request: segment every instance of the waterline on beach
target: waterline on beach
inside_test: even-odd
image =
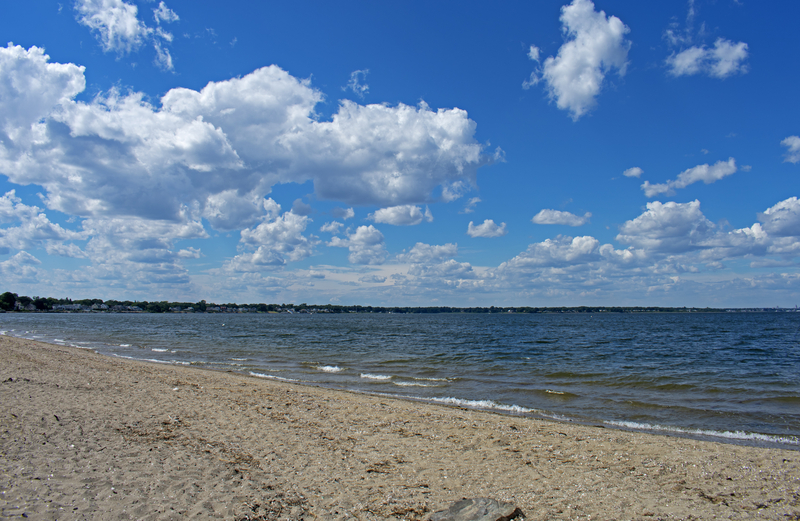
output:
[[[504,414],[523,414],[680,436],[703,436],[754,444],[767,443],[795,447],[800,430],[800,385],[796,372],[800,359],[796,332],[800,329],[800,314],[607,315],[601,318],[577,315],[478,315],[317,315],[311,316],[241,315],[85,315],[7,314],[0,317],[0,328],[10,335],[68,344],[103,354],[147,361],[233,371],[257,377],[422,400],[454,406],[492,410]]]

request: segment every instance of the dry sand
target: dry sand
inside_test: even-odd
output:
[[[800,519],[800,452],[737,446],[502,415],[288,384],[240,375],[111,358],[83,350],[0,336],[0,516],[46,519],[176,519],[184,517],[238,519],[423,519],[463,497],[490,497],[515,503],[531,519]]]

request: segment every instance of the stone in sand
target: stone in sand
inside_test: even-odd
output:
[[[447,510],[438,511],[431,515],[430,521],[508,521],[514,519],[520,519],[524,518],[523,512],[511,503],[503,502],[488,498],[478,498],[466,499],[466,498],[452,504]]]

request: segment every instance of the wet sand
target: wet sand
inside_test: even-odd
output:
[[[531,519],[800,519],[800,452],[732,445],[541,420],[329,390],[188,367],[138,362],[98,355],[90,351],[0,336],[0,517],[26,516],[35,519],[180,519],[185,517],[235,519],[422,519],[463,497],[488,497],[515,503]]]

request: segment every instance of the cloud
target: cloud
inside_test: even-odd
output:
[[[567,40],[560,48],[556,56],[550,56],[544,62],[541,68],[541,78],[546,82],[549,95],[555,101],[558,108],[569,111],[573,120],[577,120],[596,105],[596,98],[600,93],[606,74],[616,70],[620,76],[625,76],[628,52],[631,44],[623,36],[629,32],[629,28],[618,18],[614,16],[607,17],[604,11],[597,12],[593,3],[589,0],[574,0],[571,4],[562,7],[560,20]],[[539,82],[538,69],[523,86],[527,88]],[[534,53],[532,46],[529,57],[538,61],[539,54],[538,47]]]
[[[133,217],[103,218],[87,218],[82,223],[84,231],[91,238],[84,249],[92,264],[79,271],[87,284],[89,280],[101,280],[106,286],[139,290],[144,286],[172,285],[186,287],[191,284],[188,272],[182,264],[183,260],[201,254],[199,250],[194,248],[178,250],[175,246],[176,242],[189,239],[204,239],[209,237],[201,222],[192,219],[186,209],[177,221],[145,219]]]
[[[639,178],[644,171],[639,167],[634,167],[627,169],[622,173],[626,177],[632,177]]]
[[[473,213],[476,205],[482,201],[479,197],[472,197],[467,203],[464,208],[460,213],[466,214]]]
[[[694,4],[694,0],[689,0],[685,26],[683,30],[679,29],[679,25],[677,21],[671,22],[669,27],[665,30],[664,37],[669,43],[671,46],[682,45],[686,45],[692,43],[693,24],[696,14],[696,10]]]
[[[388,278],[376,275],[367,275],[359,278],[359,282],[371,284],[383,284]]]
[[[406,263],[428,263],[452,258],[456,256],[458,252],[457,244],[453,243],[449,243],[441,245],[431,245],[419,242],[407,252],[402,253],[397,256],[398,261]]]
[[[345,208],[335,207],[331,212],[334,217],[339,218],[346,220],[354,217],[355,215],[353,208]]]
[[[555,239],[548,239],[542,242],[529,245],[526,251],[501,265],[501,269],[505,270],[509,269],[516,270],[547,267],[561,267],[571,265],[582,264],[592,261],[601,260],[599,240],[589,236],[575,237],[559,236]]]
[[[702,164],[686,170],[680,174],[676,180],[670,180],[662,184],[651,184],[646,180],[641,187],[647,197],[654,197],[660,194],[674,195],[674,189],[680,189],[695,183],[701,181],[705,184],[710,184],[735,173],[737,169],[734,158],[730,158],[726,161],[719,161],[711,166],[707,164]]]
[[[154,17],[155,21],[159,24],[163,22],[168,23],[172,23],[180,20],[179,16],[172,10],[167,7],[164,1],[161,1],[157,9],[153,9]]]
[[[164,44],[173,41],[173,35],[159,27],[162,22],[171,23],[179,20],[179,16],[162,1],[157,9],[153,9],[154,19],[158,26],[155,30],[138,19],[138,9],[136,5],[119,0],[77,0],[74,7],[78,13],[78,22],[87,27],[95,34],[105,52],[115,52],[119,55],[125,55],[137,50],[146,42],[152,42],[156,55],[154,62],[161,69],[170,71],[174,70],[172,56]]]
[[[371,225],[367,226],[359,226],[354,233],[348,233],[346,240],[339,237],[334,237],[327,244],[333,247],[344,247],[348,248],[350,253],[348,257],[349,262],[353,264],[382,264],[385,260],[387,256],[383,234]]]
[[[735,74],[748,72],[748,65],[744,63],[748,56],[748,45],[743,42],[734,43],[719,37],[712,48],[708,48],[704,45],[700,46],[693,46],[676,53],[671,54],[666,60],[669,73],[675,77],[699,74],[705,74],[712,77],[723,79]]]
[[[785,156],[784,162],[796,163],[800,162],[800,136],[790,136],[781,141],[781,145],[787,147],[787,152]]]
[[[431,280],[435,284],[453,285],[452,282],[456,282],[465,279],[474,279],[476,275],[472,267],[468,262],[460,263],[452,259],[440,263],[431,265],[423,264],[414,264],[409,270],[408,274],[421,279]]]
[[[351,73],[349,81],[345,87],[342,87],[342,90],[350,90],[358,96],[363,99],[365,94],[369,91],[369,85],[361,82],[366,79],[366,77],[369,72],[368,68],[363,70],[356,70]]]
[[[531,87],[536,85],[540,82],[541,78],[541,68],[539,67],[532,72],[529,79],[524,81],[522,85],[523,89],[527,90]],[[540,62],[540,50],[538,47],[531,45],[528,54],[529,59],[538,63]]]
[[[698,201],[683,204],[653,202],[640,216],[624,223],[616,240],[631,245],[621,250],[590,236],[560,236],[529,245],[525,251],[494,268],[474,268],[468,264],[432,254],[438,247],[420,244],[398,256],[398,261],[412,264],[406,274],[392,273],[393,285],[386,289],[393,295],[408,295],[464,298],[467,294],[499,294],[510,291],[517,296],[547,298],[551,302],[590,301],[613,294],[616,301],[623,299],[646,301],[658,294],[677,299],[674,306],[689,297],[694,299],[716,295],[719,287],[738,286],[748,292],[782,288],[783,278],[740,277],[723,273],[724,261],[750,259],[751,267],[775,267],[796,266],[795,260],[800,254],[800,242],[795,234],[800,233],[800,204],[795,197],[781,202],[759,215],[760,222],[749,227],[726,232],[718,228],[703,215]],[[776,232],[774,236],[765,230],[770,227]],[[454,254],[457,248],[453,245],[448,252]]]
[[[475,124],[467,118],[466,112],[459,109],[440,109],[434,112],[423,103],[417,109],[401,104],[395,107],[383,105],[360,105],[344,100],[331,122],[312,122],[308,132],[294,132],[286,136],[285,145],[298,154],[293,157],[300,174],[313,178],[318,197],[354,204],[387,206],[427,202],[433,189],[441,185],[445,201],[453,200],[461,195],[447,195],[453,186],[474,185],[477,168],[494,160],[482,154],[482,146],[473,139]]]
[[[713,233],[715,226],[700,212],[700,202],[696,200],[688,203],[679,203],[671,202],[663,203],[656,201],[646,204],[647,209],[644,213],[632,220],[625,222],[620,228],[620,232],[616,237],[616,241],[655,252],[681,253],[699,249],[702,245]]]
[[[231,263],[238,271],[247,271],[242,268],[247,264],[254,266],[281,266],[289,262],[295,262],[306,258],[313,254],[315,246],[318,242],[314,236],[307,237],[302,234],[311,220],[307,216],[295,214],[291,211],[284,213],[280,216],[275,215],[252,229],[245,229],[241,231],[240,246],[245,249],[254,249],[254,252],[247,252],[236,256]],[[277,207],[276,215],[280,210],[280,206],[270,199],[271,203]]]
[[[792,197],[776,204],[758,215],[758,219],[766,232],[777,237],[800,237],[800,200],[796,197]]]
[[[6,261],[0,262],[0,274],[6,284],[17,283],[34,283],[38,282],[42,272],[40,268],[36,268],[42,264],[36,257],[24,251],[20,251]]]
[[[168,49],[166,49],[160,42],[156,41],[154,43],[154,48],[156,52],[156,57],[154,62],[157,66],[163,70],[171,71],[175,69],[174,68],[172,57]]]
[[[313,107],[323,99],[322,93],[275,66],[266,67],[239,78],[210,83],[200,91],[178,88],[166,92],[159,107],[146,102],[143,93],[110,91],[87,103],[73,99],[85,86],[82,67],[51,63],[39,48],[0,47],[0,63],[4,77],[15,77],[15,85],[30,86],[11,90],[5,81],[0,103],[7,114],[4,131],[9,138],[0,142],[0,171],[14,183],[44,186],[46,206],[69,214],[95,218],[124,215],[148,219],[178,219],[185,207],[204,217],[217,229],[228,230],[250,226],[264,215],[263,200],[275,183],[314,181],[315,197],[348,203],[389,207],[429,201],[437,187],[474,186],[477,168],[492,161],[474,139],[475,125],[460,108],[432,110],[422,103],[419,107],[356,104],[345,100],[331,121],[319,121]]]
[[[340,230],[344,225],[342,223],[335,221],[329,222],[324,224],[320,229],[320,231],[333,234],[338,234]]]
[[[303,202],[302,199],[299,198],[294,201],[291,212],[294,214],[304,216],[311,214],[313,210],[311,206]]]
[[[424,221],[432,222],[433,218],[432,214],[427,206],[423,214],[421,207],[410,205],[403,205],[380,209],[373,213],[369,214],[369,219],[377,223],[392,224],[390,225],[401,226],[417,225]]]
[[[11,249],[18,250],[26,250],[40,248],[44,248],[49,254],[70,257],[85,257],[84,252],[77,246],[73,244],[64,244],[65,241],[82,240],[88,238],[85,233],[65,229],[58,224],[52,223],[39,207],[24,205],[12,189],[0,198],[0,224],[13,223],[20,223],[19,226],[0,228],[0,250],[8,253]]]
[[[491,238],[503,236],[507,234],[506,223],[502,223],[498,226],[492,219],[486,219],[483,224],[475,226],[471,220],[469,224],[467,233],[472,237],[478,237]]]
[[[549,209],[543,209],[532,218],[532,222],[536,224],[549,224],[573,226],[574,227],[583,225],[589,222],[589,218],[593,215],[589,212],[585,213],[583,217],[578,216],[568,212]]]
[[[127,3],[121,0],[78,0],[74,6],[78,13],[78,21],[89,28],[95,33],[105,52],[114,51],[120,54],[125,54],[137,49],[149,37],[153,30],[137,19],[138,9],[135,5]]]
[[[18,148],[32,146],[30,139],[38,122],[49,115],[63,104],[70,103],[71,99],[85,89],[84,67],[71,64],[48,63],[49,57],[42,48],[32,47],[28,50],[10,43],[4,48],[0,47],[0,75],[3,79],[0,83],[0,112],[3,116],[0,122],[2,130]],[[23,150],[15,150],[18,155]]]

